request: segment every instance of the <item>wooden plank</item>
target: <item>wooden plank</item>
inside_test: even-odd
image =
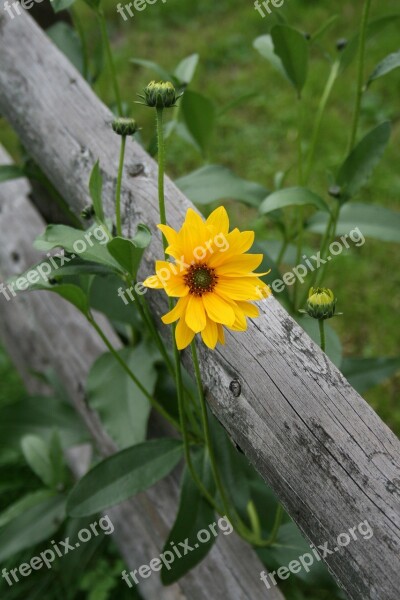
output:
[[[38,292],[12,298],[8,301],[0,293],[0,335],[29,389],[38,392],[38,379],[31,376],[31,370],[42,372],[51,366],[55,369],[93,437],[100,452],[105,456],[117,450],[95,412],[85,403],[84,390],[86,378],[93,361],[105,351],[103,344],[83,317],[71,306],[53,294]],[[282,594],[274,587],[267,595],[258,575],[264,567],[254,552],[233,533],[228,536],[220,535],[215,546],[203,563],[172,587],[162,588],[157,574],[142,582],[141,592],[146,600],[210,600],[217,591],[220,598],[247,599],[248,592],[254,600],[283,600]],[[129,568],[135,570],[159,555],[174,521],[179,499],[179,471],[130,501],[107,511],[115,527],[115,540]],[[44,230],[45,224],[29,200],[30,190],[25,180],[21,179],[0,185],[0,273],[1,279],[20,273],[42,258],[32,247],[33,241]],[[82,475],[88,466],[87,448],[77,448],[68,454],[75,474]],[[98,320],[115,346],[120,347],[119,340],[106,320],[99,315]],[[0,145],[0,164],[7,164],[10,159]],[[157,421],[157,433],[163,429]]]
[[[397,597],[400,581],[399,557],[400,543],[400,494],[399,441],[274,298],[261,302],[261,318],[253,322],[245,334],[228,333],[226,346],[212,353],[200,347],[202,370],[211,408],[276,493],[309,540],[317,546],[327,541],[333,547],[337,536],[367,519],[375,531],[372,540],[355,542],[324,558],[328,567],[350,598],[392,600]],[[0,108],[55,185],[77,212],[88,202],[87,183],[93,163],[99,158],[105,180],[106,211],[112,215],[119,141],[110,130],[111,114],[67,61],[25,14],[12,22],[3,21],[0,48],[3,66],[0,75]],[[127,173],[123,185],[125,233],[132,234],[138,222],[146,222],[154,231],[158,222],[156,165],[137,143],[129,142],[127,156]],[[169,179],[166,184],[168,222],[175,227],[181,224],[184,211],[190,204]],[[154,258],[162,257],[159,238],[146,255],[143,274],[153,273]],[[167,303],[160,292],[150,292],[152,310],[157,317],[165,312]],[[231,393],[230,384],[235,378],[241,383],[241,395],[237,398]],[[132,101],[138,90],[132,88]]]

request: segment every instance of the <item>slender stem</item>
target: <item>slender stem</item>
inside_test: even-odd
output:
[[[353,150],[356,140],[360,114],[364,82],[364,66],[365,58],[366,36],[371,4],[371,0],[366,0],[364,6],[361,25],[358,54],[358,66],[357,87],[354,113],[350,141],[349,140],[348,155]]]
[[[278,504],[275,516],[274,522],[269,540],[268,541],[270,545],[274,544],[275,543],[278,532],[281,525],[284,512],[282,506]]]
[[[276,262],[277,267],[279,267],[283,259],[287,248],[289,243],[289,242],[286,236],[283,242],[278,256]]]
[[[110,352],[139,389],[149,401],[153,407],[155,409],[176,428],[180,431],[180,425],[159,403],[155,398],[153,398],[124,361],[106,336],[101,328],[96,322],[93,317],[89,316],[88,320],[103,341]]]
[[[165,154],[164,132],[163,125],[163,108],[157,108],[156,111],[157,131],[158,151],[158,191],[159,205],[160,219],[162,224],[166,224],[166,213],[164,191]],[[163,234],[163,240],[164,254],[167,246],[167,241]]]
[[[299,96],[298,105],[298,180],[299,186],[303,186],[304,184],[303,158],[302,141],[302,136],[303,120],[301,99]],[[296,264],[300,263],[303,241],[303,206],[297,206],[297,222],[298,232],[297,241]],[[298,278],[296,278],[293,294],[293,304],[295,311],[297,301],[299,282]]]
[[[320,345],[323,352],[325,352],[326,344],[325,333],[325,329],[324,325],[325,321],[323,319],[319,319],[318,324],[319,322],[320,341]]]
[[[251,524],[253,532],[257,537],[261,537],[261,527],[259,517],[255,506],[253,501],[251,500],[250,500],[247,505],[247,511]]]
[[[97,12],[97,16],[99,21],[103,43],[104,49],[106,53],[107,58],[113,86],[114,90],[116,103],[117,107],[118,116],[123,116],[123,110],[121,96],[119,87],[117,77],[116,71],[109,39],[105,17],[103,12],[100,8]]]
[[[85,33],[85,31],[80,18],[78,12],[73,5],[70,8],[71,13],[74,26],[79,36],[81,43],[83,63],[83,75],[86,80],[88,80],[89,72],[89,56],[87,43]]]
[[[335,61],[332,66],[328,79],[319,104],[316,118],[313,133],[310,149],[308,155],[304,181],[307,186],[313,167],[316,149],[319,138],[323,116],[330,96],[334,86],[334,84],[338,76],[340,61]]]
[[[122,236],[121,208],[121,193],[122,179],[124,163],[126,143],[126,136],[121,136],[121,143],[119,165],[117,182],[116,193],[116,227],[118,236]]]
[[[201,408],[206,445],[209,455],[213,477],[223,505],[224,513],[231,522],[240,536],[251,544],[262,547],[266,547],[272,544],[270,537],[268,540],[262,540],[257,532],[249,530],[240,518],[235,509],[231,506],[223,485],[217,464],[214,452],[208,418],[207,409],[207,405],[205,400],[199,364],[195,342],[191,343],[192,356]],[[252,517],[254,520],[254,513]]]

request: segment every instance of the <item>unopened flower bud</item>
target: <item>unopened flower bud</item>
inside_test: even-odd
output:
[[[90,220],[95,214],[95,212],[93,204],[89,204],[81,211],[80,216],[85,220]]]
[[[131,136],[135,134],[138,129],[137,124],[135,120],[131,118],[124,118],[120,117],[115,119],[112,124],[113,131],[117,134],[121,136]]]
[[[331,290],[327,288],[316,288],[310,287],[307,303],[306,311],[311,317],[319,320],[323,320],[331,318],[335,315],[337,300]]]
[[[144,99],[145,104],[150,107],[163,108],[169,108],[175,106],[176,102],[181,96],[176,94],[175,88],[171,82],[159,82],[151,81],[146,87],[144,91],[144,96],[140,96]]]
[[[338,39],[336,43],[336,47],[338,51],[343,51],[346,47],[348,44],[348,40],[345,38],[340,38],[342,39]]]

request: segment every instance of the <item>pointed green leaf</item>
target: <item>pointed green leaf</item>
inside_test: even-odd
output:
[[[21,442],[22,451],[26,460],[31,468],[35,473],[43,482],[46,485],[50,487],[54,481],[53,465],[50,457],[49,448],[46,442],[37,436],[29,435],[23,438]]]
[[[260,55],[267,59],[274,68],[288,81],[289,80],[281,59],[275,54],[274,49],[274,44],[271,35],[267,35],[260,36],[254,40],[253,45],[256,50],[260,53]]]
[[[270,194],[261,204],[259,209],[262,214],[266,214],[270,212],[290,206],[298,206],[311,205],[319,209],[328,213],[331,211],[325,201],[319,196],[305,188],[296,187],[279,190]]]
[[[137,274],[144,251],[148,246],[151,240],[151,231],[144,225],[139,225],[136,236],[131,240],[120,237],[116,237],[107,244],[107,249],[111,255],[133,279],[136,279]]]
[[[387,74],[396,69],[400,67],[400,50],[396,52],[389,55],[379,63],[370,76],[367,85],[369,85],[375,80],[382,77]]]
[[[274,47],[274,51],[281,61],[287,76],[296,89],[299,95],[300,95],[307,78],[309,54],[309,45],[303,34],[296,30],[286,25],[275,25],[271,31],[271,35]]]
[[[337,184],[341,189],[340,202],[344,203],[357,194],[368,181],[383,155],[389,142],[391,131],[391,126],[389,122],[384,122],[372,130],[361,140],[348,157],[340,168],[337,178]]]
[[[212,102],[205,96],[196,92],[186,91],[181,101],[181,109],[187,127],[189,131],[201,148],[203,153],[206,153],[215,125],[216,111]]]
[[[203,205],[226,199],[235,199],[251,206],[258,207],[268,192],[266,188],[256,183],[242,179],[227,168],[219,165],[208,165],[182,177],[175,182],[178,187],[183,191],[186,196],[196,204]]]
[[[166,542],[163,551],[171,551],[172,542],[178,549],[180,543],[187,541],[192,550],[173,562],[168,569],[163,565],[161,571],[161,579],[164,585],[171,585],[193,568],[207,555],[215,541],[216,537],[208,527],[214,523],[215,515],[214,510],[204,498],[192,478],[187,468],[184,472],[181,494],[178,512],[175,522]],[[194,455],[193,464],[197,472],[207,488],[209,483],[208,478],[210,471],[205,452],[201,451]],[[204,534],[204,540],[208,537],[208,541],[201,542],[197,536],[200,530],[207,530],[209,535]]]
[[[29,509],[41,503],[42,501],[54,496],[54,491],[47,489],[40,489],[24,496],[6,508],[0,515],[0,528],[19,516]]]
[[[0,562],[4,562],[7,558],[20,551],[35,545],[47,539],[52,539],[53,534],[58,530],[65,517],[65,498],[62,496],[53,496],[44,500],[38,504],[28,509],[0,529]]]
[[[68,513],[75,517],[89,516],[119,503],[150,487],[170,473],[180,460],[183,452],[182,442],[172,439],[164,439],[148,441],[123,450],[99,463],[75,486],[68,499]]]
[[[5,164],[7,165],[0,165],[0,183],[19,178],[25,177],[26,175],[25,171],[22,167],[15,165],[9,164],[11,165]]]
[[[104,222],[104,215],[102,198],[103,180],[102,175],[100,170],[99,161],[97,161],[94,166],[92,170],[90,178],[89,185],[90,196],[91,196],[96,217],[102,222]]]
[[[395,242],[400,243],[400,212],[395,211],[380,206],[360,203],[347,203],[341,210],[337,227],[337,235],[344,235],[349,233],[354,230],[358,230],[356,244],[360,246],[365,242],[360,235],[376,239],[387,242]],[[307,225],[307,230],[320,234],[325,234],[327,223],[327,214],[319,212],[312,216]]]
[[[94,363],[89,374],[86,389],[89,404],[100,416],[109,434],[117,444],[120,449],[142,442],[146,439],[147,425],[151,407],[148,400],[132,381],[113,356],[109,353],[105,353]],[[155,358],[143,343],[142,344],[134,348],[123,349],[119,353],[122,358],[139,378],[141,383],[149,393],[153,394],[157,378],[157,372],[154,365]],[[114,402],[109,403],[112,397]]]
[[[195,53],[187,57],[180,62],[176,68],[174,74],[180,83],[187,85],[191,82],[195,73],[199,60],[199,54]]]

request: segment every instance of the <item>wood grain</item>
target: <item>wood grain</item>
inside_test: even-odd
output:
[[[274,299],[261,302],[261,318],[253,322],[245,334],[228,333],[226,346],[212,353],[199,346],[203,376],[212,410],[275,492],[310,542],[319,545],[327,542],[334,548],[337,535],[367,519],[375,532],[372,539],[355,541],[325,558],[326,565],[350,598],[356,600],[397,600],[400,587],[400,494],[399,441],[320,350]],[[99,158],[105,181],[106,211],[112,215],[119,142],[110,129],[111,114],[67,61],[25,14],[12,22],[1,21],[0,53],[2,64],[0,75],[0,108],[54,184],[77,212],[88,202],[87,182],[94,162]],[[155,227],[158,222],[156,165],[137,143],[129,142],[126,175],[123,184],[124,230],[127,235],[134,233],[137,223],[144,222],[150,226],[156,239],[146,255],[142,275],[152,273],[155,258],[161,258],[161,244]],[[189,202],[168,179],[166,185],[168,222],[173,226],[179,226]],[[153,314],[158,317],[166,311],[165,300],[160,292],[150,292]],[[241,394],[236,398],[229,389],[234,378],[241,383]],[[134,100],[137,91],[133,86],[130,100]]]

